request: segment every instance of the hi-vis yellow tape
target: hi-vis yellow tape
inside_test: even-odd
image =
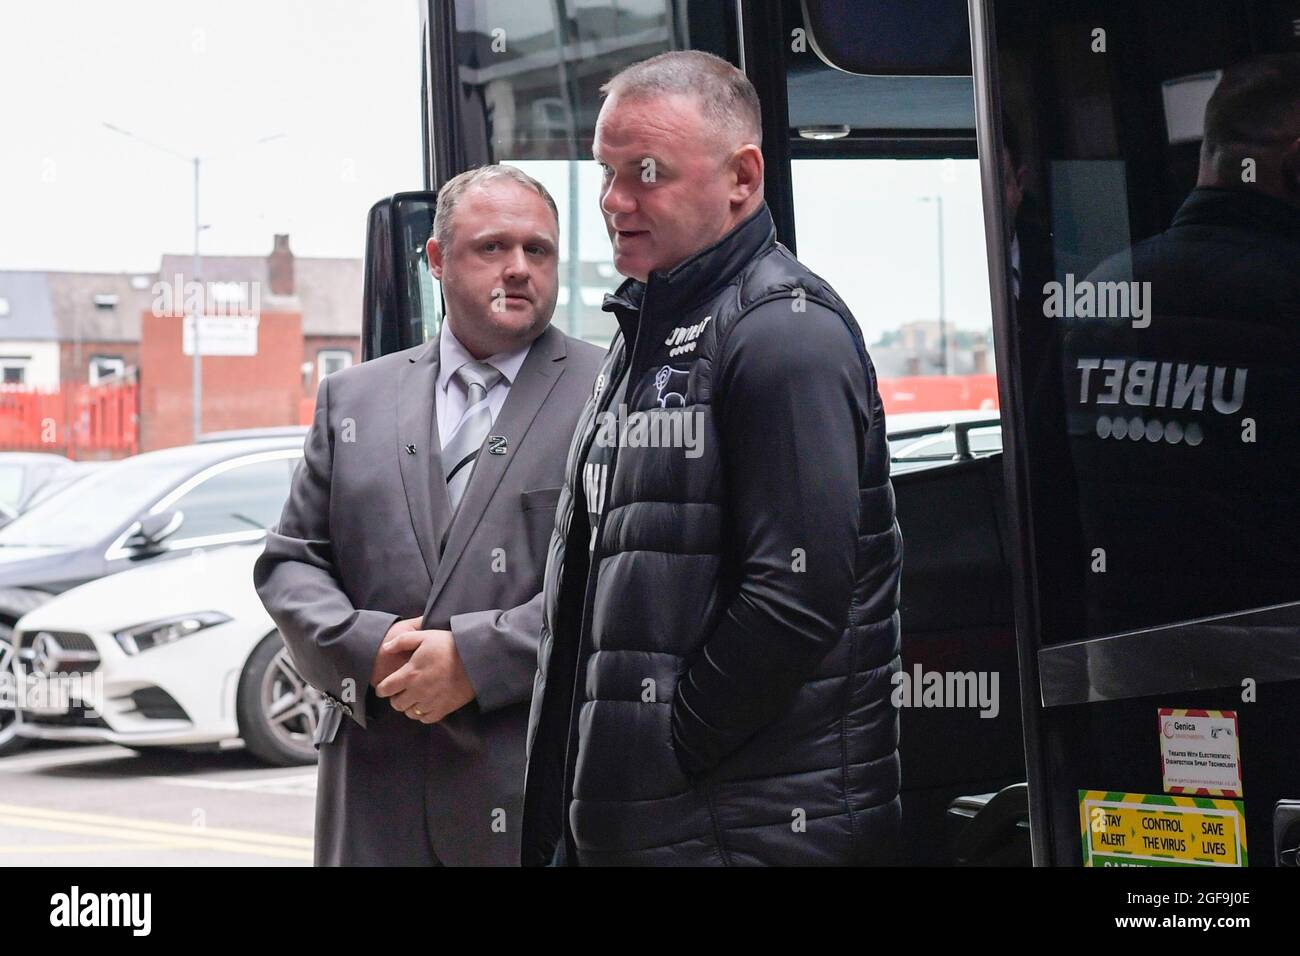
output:
[[[1244,866],[1248,863],[1242,801],[1237,800],[1085,790],[1078,791],[1084,866]]]

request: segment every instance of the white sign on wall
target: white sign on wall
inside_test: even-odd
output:
[[[257,348],[259,316],[216,316],[206,315],[201,317],[200,332],[201,353],[205,356],[256,356]],[[193,334],[193,316],[185,316],[183,327],[183,353],[190,356],[194,355]]]

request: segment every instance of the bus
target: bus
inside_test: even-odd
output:
[[[602,83],[626,65],[667,50],[700,49],[722,56],[750,76],[762,104],[765,193],[781,242],[838,289],[862,325],[888,415],[898,519],[903,532],[901,746],[907,864],[1294,866],[1300,841],[1300,776],[1279,745],[1300,730],[1300,581],[1295,554],[1300,342],[1295,260],[1300,182],[1276,117],[1300,110],[1270,79],[1300,53],[1300,4],[1290,0],[1152,0],[1137,7],[1105,0],[736,0],[422,0],[419,42],[425,190],[387,196],[372,208],[367,228],[363,353],[368,358],[419,345],[438,332],[443,303],[423,256],[438,186],[465,169],[488,162],[514,163],[547,185],[561,210],[561,290],[554,321],[567,333],[605,344],[615,328],[600,299],[618,285],[599,212],[599,171],[590,154]]]

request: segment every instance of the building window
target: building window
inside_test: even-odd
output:
[[[326,349],[318,352],[318,378],[322,379],[328,375],[351,366],[353,362],[353,355],[351,350],[341,349]]]
[[[5,361],[0,367],[1,382],[5,385],[24,385],[26,381],[26,363],[19,361]]]
[[[100,384],[106,379],[122,375],[125,370],[125,363],[123,358],[116,356],[107,356],[97,355],[91,357],[88,368],[89,384],[93,386]]]

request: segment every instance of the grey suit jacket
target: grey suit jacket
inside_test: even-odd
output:
[[[602,356],[601,350],[549,328],[532,346],[490,433],[505,438],[504,453],[482,453],[454,518],[441,471],[435,397],[439,352],[437,340],[336,372],[321,382],[313,422],[283,513],[254,569],[254,584],[303,678],[327,695],[332,705],[321,725],[314,857],[318,865],[518,864],[526,724],[537,655],[543,573],[568,444]],[[425,725],[397,713],[368,686],[374,659],[384,636],[395,620],[423,615],[424,627],[451,630],[477,698],[435,725]]]

